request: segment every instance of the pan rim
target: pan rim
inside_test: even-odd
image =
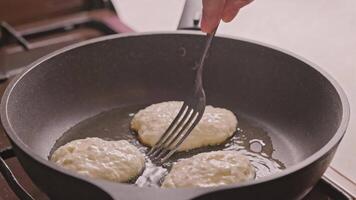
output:
[[[135,37],[155,35],[203,35],[201,32],[191,31],[183,30],[185,31],[159,31],[135,33],[118,34],[106,36],[85,41],[70,45],[60,49],[40,58],[27,66],[27,67],[22,73],[18,75],[8,84],[1,101],[1,121],[6,134],[16,146],[37,162],[45,166],[70,176],[77,178],[95,185],[102,188],[100,182],[114,184],[118,186],[122,186],[124,185],[141,189],[136,186],[123,183],[115,183],[103,180],[97,180],[85,177],[60,167],[33,152],[31,148],[27,145],[18,137],[11,124],[8,114],[8,109],[9,97],[14,89],[24,76],[37,66],[46,61],[64,52],[91,44],[113,39]],[[254,180],[247,181],[243,183],[229,185],[209,188],[184,188],[186,189],[177,188],[172,190],[191,190],[216,191],[224,189],[240,188],[267,182],[277,179],[282,178],[288,174],[292,174],[312,164],[326,154],[341,141],[347,129],[350,118],[350,106],[346,94],[337,81],[330,75],[328,73],[312,62],[294,53],[276,46],[255,40],[239,37],[221,34],[217,34],[217,37],[228,39],[237,40],[265,47],[285,54],[303,62],[318,72],[329,81],[331,85],[335,88],[340,99],[342,107],[342,112],[341,122],[333,137],[320,149],[301,161],[281,171],[271,175]],[[148,188],[151,189],[158,189],[156,188]]]

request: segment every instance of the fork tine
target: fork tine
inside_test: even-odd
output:
[[[180,119],[178,123],[175,127],[173,131],[164,139],[158,147],[157,145],[155,152],[154,152],[150,155],[154,156],[158,154],[161,150],[167,146],[166,144],[170,141],[173,136],[177,135],[177,133],[180,129],[182,126],[182,125],[187,119],[189,117],[192,110],[192,109],[188,107],[184,114],[184,116]]]
[[[195,127],[194,122],[193,124],[191,124],[194,119],[196,119],[198,112],[194,111],[190,116],[188,120],[189,121],[186,121],[182,128],[176,136],[170,142],[166,147],[166,148],[168,151],[163,152],[165,153],[161,153],[155,158],[159,159],[163,157],[165,157],[172,152],[173,149],[177,147],[178,149],[179,143],[178,145],[177,141],[181,143],[180,144],[183,142],[180,138],[183,138],[181,137],[183,134],[183,137],[189,134],[190,133],[185,132],[187,129],[187,127],[189,132],[191,130]],[[188,128],[189,125],[191,125],[190,128]],[[193,128],[191,126],[194,126]],[[172,155],[174,152],[171,154]],[[180,142],[181,140],[182,142]],[[166,154],[167,153],[169,154]]]
[[[188,105],[184,102],[178,113],[174,119],[164,133],[156,143],[150,150],[147,154],[148,155],[150,155],[155,152],[155,150],[159,147],[160,147],[163,142],[163,141],[168,135],[175,126],[178,121],[181,117],[185,110],[188,109]]]
[[[161,159],[161,161],[162,163],[166,161],[168,159],[175,153],[182,142],[188,137],[191,132],[199,122],[201,119],[203,115],[204,111],[204,108],[203,111],[198,112],[198,114],[195,119],[193,123],[186,132],[179,140],[166,156]]]
[[[194,117],[196,113],[193,109],[192,109],[188,112],[192,114],[190,114],[188,119],[182,120],[182,122],[185,122],[183,126],[179,131],[178,133],[174,134],[175,136],[174,138],[166,142],[169,142],[169,144],[164,146],[162,151],[156,156],[155,155],[155,159],[158,159],[166,155],[170,150],[170,146],[175,143],[175,142],[191,122]],[[182,125],[180,122],[180,126]],[[193,111],[192,113],[190,112]]]
[[[161,152],[160,150],[160,153],[156,156],[154,157],[154,161],[155,160],[159,161],[159,159],[168,153],[169,153],[169,149],[165,148],[163,148]]]
[[[194,111],[193,112],[190,116],[188,120],[188,122],[187,120],[181,129],[178,134],[176,134],[174,138],[170,141],[168,145],[165,146],[167,147],[165,148],[170,149],[171,146],[174,145],[178,138],[180,138],[180,137],[184,131],[185,131],[188,126],[189,125],[190,125],[192,121],[195,117],[197,113],[198,112]]]

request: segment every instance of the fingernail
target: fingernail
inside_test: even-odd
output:
[[[226,15],[222,17],[222,20],[227,23],[232,21],[235,17],[235,15],[231,16],[232,15]]]
[[[232,19],[227,17],[223,17],[222,20],[223,22],[227,23],[232,21]]]

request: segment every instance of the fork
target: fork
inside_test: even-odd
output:
[[[206,102],[206,98],[205,93],[203,87],[202,76],[204,63],[211,45],[212,41],[214,37],[218,27],[216,27],[214,31],[207,34],[206,44],[199,64],[196,69],[195,81],[194,85],[193,94],[186,99],[185,100],[177,115],[171,123],[164,133],[147,154],[154,160],[158,160],[162,163],[164,162],[172,156],[183,142],[189,135],[202,118],[205,108]]]

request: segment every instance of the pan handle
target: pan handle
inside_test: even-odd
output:
[[[2,149],[0,151],[0,171],[3,176],[7,182],[14,193],[22,200],[34,200],[34,198],[21,186],[16,178],[12,172],[9,167],[6,163],[5,160],[11,158],[15,156],[12,148],[10,147],[6,147],[8,148]]]
[[[182,14],[178,25],[178,29],[181,30],[200,30],[200,25],[202,14],[202,0],[186,0]]]

